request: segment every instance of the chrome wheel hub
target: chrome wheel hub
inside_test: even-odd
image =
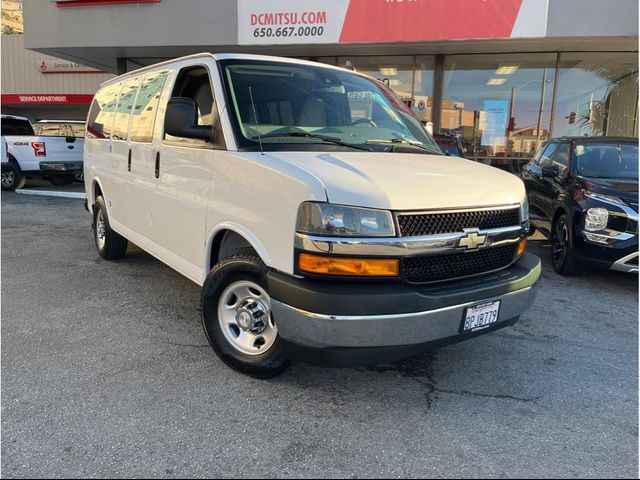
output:
[[[103,214],[102,210],[99,210],[96,220],[96,232],[95,230],[96,237],[96,241],[99,248],[103,248],[105,244],[106,240],[106,225]]]
[[[257,334],[261,333],[267,328],[267,324],[269,312],[268,308],[264,304],[261,300],[252,298],[246,298],[241,301],[236,313],[236,317],[237,325],[244,331],[251,332]]]
[[[2,171],[1,176],[1,184],[7,187],[11,187],[14,184],[15,180],[15,173],[11,170],[5,170],[7,171]]]
[[[226,339],[232,347],[243,354],[252,355],[258,355],[267,351],[275,342],[277,335],[277,329],[273,320],[270,309],[271,305],[270,298],[264,289],[252,281],[239,281],[231,284],[223,292],[219,299],[218,316],[220,327]]]

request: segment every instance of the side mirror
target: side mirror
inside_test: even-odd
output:
[[[213,130],[212,126],[203,126],[197,125],[197,107],[194,100],[186,97],[176,97],[170,99],[167,105],[165,115],[165,133],[178,137],[210,141],[212,136]]]
[[[555,177],[559,175],[559,169],[557,165],[551,165],[546,167],[542,167],[542,176],[545,177]]]

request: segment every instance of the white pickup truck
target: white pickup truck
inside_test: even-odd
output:
[[[50,135],[37,135],[28,118],[8,115],[1,115],[1,136],[6,145],[7,162],[2,161],[1,184],[3,190],[14,190],[23,186],[27,178],[38,176],[49,180],[55,185],[59,185],[73,182],[76,176],[82,174],[83,168],[83,155],[84,139],[71,135],[66,136]]]
[[[200,306],[203,326],[211,346],[227,365],[260,379],[280,374],[293,358],[330,366],[382,363],[513,325],[534,301],[540,270],[540,259],[525,251],[529,229],[528,203],[522,180],[495,168],[444,154],[407,107],[381,82],[349,70],[298,60],[248,55],[200,54],[145,68],[105,82],[93,100],[86,127],[85,182],[88,209],[93,215],[94,238],[99,255],[110,261],[124,258],[129,240],[203,287]]]

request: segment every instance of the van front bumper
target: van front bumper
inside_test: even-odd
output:
[[[296,278],[276,272],[269,273],[269,289],[272,300],[272,310],[286,356],[325,366],[353,366],[388,362],[444,345],[468,339],[513,324],[531,305],[535,299],[541,268],[539,258],[526,252],[518,262],[505,270],[482,276],[434,285],[418,287],[399,283],[331,282]],[[462,333],[461,328],[466,307],[494,300],[501,300],[498,321],[490,327],[473,333]]]

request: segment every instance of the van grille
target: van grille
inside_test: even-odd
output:
[[[514,259],[517,248],[517,244],[482,249],[472,252],[466,252],[442,255],[406,257],[402,261],[402,274],[405,280],[412,283],[418,283],[440,281],[479,274],[508,267]]]
[[[507,209],[484,210],[470,211],[415,214],[398,214],[398,222],[401,237],[421,236],[457,232],[461,232],[467,228],[489,229],[521,225],[519,207]]]

